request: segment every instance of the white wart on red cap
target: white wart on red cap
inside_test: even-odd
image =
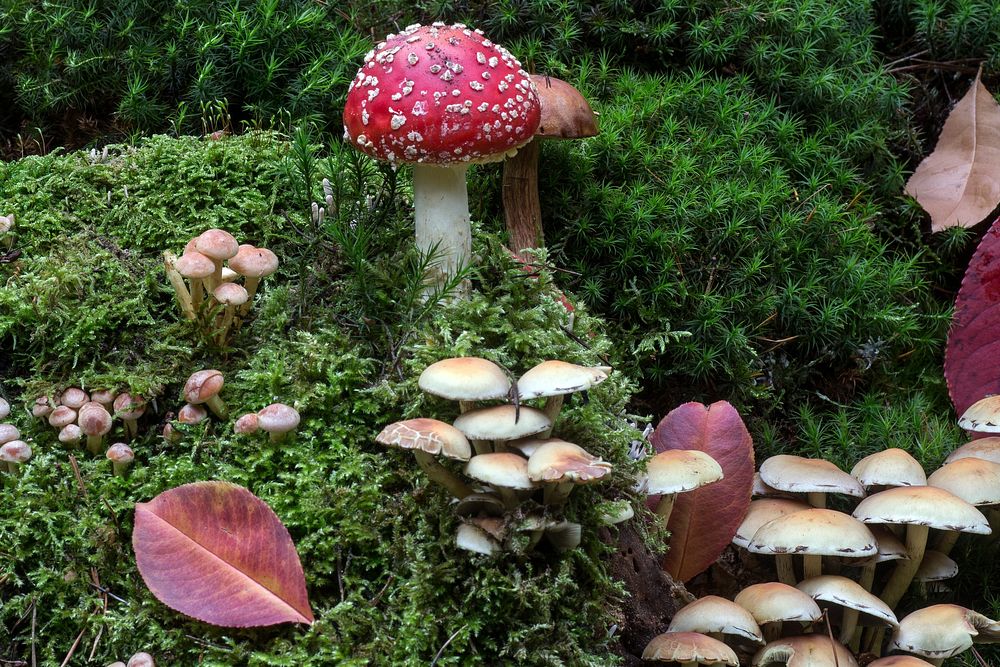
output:
[[[556,439],[539,447],[528,459],[527,470],[531,480],[537,482],[568,482],[583,484],[599,480],[610,472],[612,468],[611,464],[603,461],[575,444]]]
[[[356,147],[375,158],[395,163],[406,162],[438,164],[485,161],[521,146],[531,139],[540,121],[540,104],[528,74],[508,51],[486,39],[481,32],[459,24],[449,26],[439,22],[429,26],[412,25],[375,46],[350,85],[344,111],[345,134]]]
[[[976,402],[967,409],[960,418],[958,422],[959,427],[966,430],[984,433],[1000,433],[1000,395],[993,395],[982,399]]]
[[[513,405],[502,405],[493,407],[472,410],[461,415],[455,420],[454,426],[464,433],[468,438],[480,440],[513,440],[542,432],[551,426],[551,422],[541,410],[523,406],[517,411]]]
[[[730,667],[738,667],[739,659],[733,650],[723,642],[703,634],[695,632],[666,632],[655,637],[648,643],[643,652],[641,659],[651,661],[726,665]]]
[[[861,483],[832,463],[821,459],[812,459],[790,455],[776,455],[765,460],[760,467],[760,475],[763,482],[776,489],[797,493],[838,493],[858,497],[864,497],[865,493]]]
[[[444,422],[435,419],[419,418],[394,423],[384,428],[375,439],[381,444],[408,450],[417,450],[457,460],[468,461],[471,456],[471,446],[468,440],[459,430]]]
[[[477,357],[459,357],[439,361],[425,368],[418,380],[419,387],[425,392],[451,400],[473,401],[499,399],[507,397],[511,386],[510,380],[501,368],[491,361]]]
[[[735,635],[754,642],[763,643],[763,637],[756,621],[748,611],[736,603],[715,595],[709,595],[698,599],[682,607],[674,616],[668,628],[669,632],[682,632],[719,633]]]
[[[973,643],[993,643],[1000,642],[1000,623],[969,609],[953,604],[938,604],[914,611],[902,619],[890,645],[891,649],[903,651],[934,659],[947,658],[957,655],[972,647]]]
[[[521,399],[529,399],[567,394],[587,390],[608,378],[607,372],[601,368],[582,366],[558,360],[549,360],[536,365],[519,378],[517,382],[518,394]]]
[[[927,484],[926,475],[921,465],[907,451],[897,448],[890,448],[870,455],[860,460],[851,470],[851,475],[860,481],[866,488],[876,486],[918,486]]]

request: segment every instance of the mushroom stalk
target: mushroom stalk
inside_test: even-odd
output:
[[[256,291],[263,277],[246,276],[244,282],[244,288],[246,289],[248,296],[246,303],[239,307],[239,311],[240,315],[246,315],[251,308]]]
[[[520,149],[516,155],[505,162],[504,167],[502,196],[509,246],[516,255],[523,249],[540,247],[544,245],[538,184],[539,145],[537,139],[531,141]]]
[[[229,330],[234,320],[237,306],[230,304],[225,305],[224,313],[217,335],[217,342],[220,346],[224,344]]]
[[[413,177],[416,245],[425,255],[436,249],[437,260],[430,270],[430,279],[426,289],[427,295],[439,288],[462,267],[468,264],[471,253],[471,231],[466,182],[467,163],[450,166],[435,166],[415,163]],[[466,289],[458,290],[464,299]]]
[[[663,526],[666,527],[669,521],[672,511],[676,494],[663,494],[655,509],[655,513],[661,517],[663,522]]]
[[[807,554],[803,556],[803,580],[807,580],[822,575],[822,556],[813,554]]]
[[[419,450],[414,450],[415,459],[430,479],[442,486],[457,498],[461,499],[473,493],[472,489],[440,464],[432,454]]]
[[[807,500],[810,505],[815,508],[824,509],[826,508],[826,492],[809,492],[807,495]]]
[[[933,549],[945,555],[949,555],[951,551],[954,547],[960,535],[960,531],[947,530],[943,532],[937,539]]]
[[[180,307],[185,318],[190,319],[195,319],[195,311],[192,302],[192,298],[188,290],[184,280],[180,273],[176,270],[175,265],[177,258],[174,254],[168,251],[164,251],[163,256],[164,262],[164,266],[168,279],[173,287]]]
[[[909,559],[899,561],[884,589],[880,597],[891,608],[895,608],[910,584],[923,558],[929,530],[927,526],[911,524],[907,526],[906,537],[906,546]]]
[[[103,448],[103,436],[99,435],[87,435],[87,447],[89,452],[95,455],[100,454]]]
[[[204,287],[204,280],[199,278],[191,278],[190,283],[191,287],[190,292],[192,309],[196,314],[200,309],[203,303]]]
[[[786,553],[780,554],[776,554],[776,567],[779,582],[795,587],[796,583],[796,578],[793,558],[791,554]]]
[[[860,649],[862,629],[856,625],[859,617],[857,610],[845,609],[843,617],[842,625],[844,629],[841,635],[842,641],[845,645],[849,643],[849,647],[854,653],[858,653]],[[874,581],[876,566],[874,558],[872,562],[865,564],[862,569],[859,579],[859,584],[865,590],[870,592]],[[852,632],[849,638],[847,635],[846,630],[853,615]]]
[[[228,419],[228,410],[224,403],[217,395],[214,395],[205,400],[205,403],[214,414],[221,419],[224,420]]]
[[[564,402],[564,395],[555,395],[547,398],[543,407],[543,411],[550,421],[551,425],[548,429],[541,433],[538,437],[543,438],[547,438],[551,437],[555,424],[557,418]]]
[[[543,504],[548,505],[560,505],[564,504],[575,486],[573,482],[557,482],[545,484],[543,491]]]

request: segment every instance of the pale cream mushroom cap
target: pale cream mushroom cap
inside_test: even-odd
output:
[[[1000,641],[1000,624],[976,612],[955,604],[937,604],[914,611],[902,619],[892,639],[890,648],[934,659],[951,657],[959,654],[972,647],[973,643],[994,643]]]
[[[756,621],[748,610],[736,603],[715,595],[708,595],[691,602],[677,611],[668,627],[668,632],[682,632],[719,633],[735,635],[759,643],[764,644],[762,633]]]
[[[877,555],[876,539],[867,526],[849,515],[832,510],[812,508],[780,517],[761,526],[751,540],[748,550],[755,553],[772,554],[797,554],[862,558]]]
[[[0,445],[10,441],[20,439],[21,435],[17,427],[12,424],[5,423],[0,425]]]
[[[408,450],[420,450],[434,455],[438,455],[457,460],[468,461],[472,454],[471,446],[465,435],[449,424],[435,419],[419,418],[394,423],[386,426],[375,439],[381,444]]]
[[[471,410],[459,416],[454,422],[454,426],[464,433],[468,438],[486,440],[512,440],[536,434],[551,427],[551,421],[543,411],[521,405],[516,423],[515,420],[516,409],[514,405],[507,404],[498,406]]]
[[[699,450],[684,450],[674,449],[661,452],[650,458],[646,464],[646,492],[650,495],[679,493],[689,491],[722,479],[723,473],[721,466],[708,454]]]
[[[788,665],[788,667],[858,667],[858,663],[851,652],[839,642],[833,640],[825,633],[814,634],[781,639],[770,642],[756,653],[751,662],[753,667],[765,667],[769,665]]]
[[[959,459],[972,457],[991,461],[995,463],[1000,463],[1000,437],[995,436],[976,439],[965,444],[953,451],[945,460],[945,464],[949,464]]]
[[[576,484],[582,484],[598,481],[612,470],[611,464],[603,461],[598,457],[591,454],[578,445],[557,439],[542,445],[528,458],[527,469],[529,477],[534,482],[572,482]]]
[[[195,250],[213,260],[219,261],[228,259],[236,255],[239,249],[239,245],[236,239],[229,233],[220,229],[209,229],[194,239],[194,246]]]
[[[891,608],[880,599],[852,580],[842,576],[832,575],[823,575],[801,581],[796,587],[816,600],[833,603],[843,607],[853,609],[894,627],[898,625],[897,619]]]
[[[607,503],[600,513],[600,519],[601,525],[608,526],[615,525],[629,520],[634,517],[634,510],[631,503],[626,500],[619,500]]]
[[[528,475],[527,468],[527,462],[523,457],[512,453],[504,452],[502,453],[489,453],[473,456],[466,465],[465,474],[477,480],[496,487],[525,490],[535,488]]]
[[[109,447],[106,453],[106,457],[114,463],[125,464],[131,463],[134,459],[134,452],[126,443],[115,443]]]
[[[282,403],[274,403],[263,408],[257,412],[258,421],[257,419],[258,428],[269,433],[276,433],[281,434],[293,431],[300,424],[300,416],[297,410],[292,407]]]
[[[812,459],[791,455],[776,455],[765,460],[760,467],[761,481],[778,490],[796,493],[836,493],[859,497],[864,497],[866,492],[859,481],[830,462],[822,459]]]
[[[57,439],[64,444],[75,444],[80,442],[83,437],[83,432],[77,424],[68,424],[61,429]]]
[[[215,269],[215,265],[211,258],[197,251],[192,251],[183,254],[180,258],[177,259],[174,266],[179,273],[186,278],[193,279],[203,279],[212,275]]]
[[[88,402],[81,407],[78,416],[78,423],[83,433],[93,437],[106,435],[111,429],[113,424],[112,416],[100,403],[94,402]]]
[[[463,523],[458,526],[456,533],[456,546],[461,549],[468,551],[485,555],[492,555],[499,551],[500,547],[499,543],[483,529],[471,524]]]
[[[146,401],[141,395],[132,395],[124,391],[116,397],[113,403],[114,416],[124,419],[138,419],[145,413],[146,407]],[[188,382],[192,381],[189,378]],[[218,371],[213,372],[218,373]]]
[[[734,651],[723,642],[697,632],[667,632],[654,637],[643,650],[642,659],[652,661],[709,664],[719,663],[731,667],[739,667],[739,661]]]
[[[793,494],[776,489],[768,485],[761,479],[759,471],[753,473],[753,478],[751,492],[751,497],[774,498],[792,498]]]
[[[565,520],[550,522],[545,528],[544,534],[547,541],[560,551],[567,551],[576,548],[582,542],[582,528],[581,524]]]
[[[237,306],[245,304],[249,297],[247,290],[241,285],[234,283],[229,283],[223,282],[214,289],[213,295],[220,304],[227,306]]]
[[[971,405],[958,420],[958,426],[963,429],[983,433],[1000,433],[1000,395],[993,395],[982,399]]]
[[[425,368],[418,380],[419,387],[425,392],[451,400],[475,401],[507,398],[511,385],[509,378],[499,366],[488,360],[477,357],[459,357],[439,361]]]
[[[958,564],[947,555],[941,552],[934,550],[926,550],[914,577],[914,581],[927,582],[931,582],[947,580],[957,576],[959,569]]]
[[[869,528],[875,536],[878,543],[878,554],[876,558],[876,562],[884,562],[894,560],[909,560],[909,553],[903,541],[898,537],[886,526],[879,524],[870,524]]]
[[[746,609],[754,618],[758,624],[789,621],[810,622],[818,620],[823,613],[813,598],[794,587],[780,582],[766,582],[750,586],[742,590],[735,598],[735,603]]]
[[[867,665],[867,667],[934,667],[931,663],[914,656],[906,655],[893,655],[874,660]]]
[[[979,506],[1000,504],[1000,463],[970,457],[960,459],[945,465],[932,473],[929,478],[927,484],[933,487],[942,488],[972,505]]]
[[[890,448],[867,456],[862,459],[852,468],[851,473],[866,488],[874,486],[921,486],[927,484],[926,474],[917,460],[904,450],[897,448]]]
[[[518,395],[522,400],[567,394],[587,390],[607,379],[608,374],[603,368],[587,367],[556,360],[551,360],[540,363],[529,370],[517,380]]]
[[[542,445],[552,442],[562,442],[557,438],[539,438],[530,436],[528,437],[507,441],[507,446],[518,451],[526,457],[530,458],[533,453]]]
[[[199,424],[208,418],[208,411],[201,405],[187,403],[181,407],[177,414],[177,421],[183,424]]]
[[[812,508],[803,501],[780,498],[763,498],[751,501],[748,510],[731,541],[738,546],[747,549],[754,535],[761,526],[781,516]]]
[[[951,530],[981,534],[990,534],[990,528],[986,518],[973,506],[945,490],[928,486],[891,488],[872,495],[862,501],[854,510],[853,516],[866,523],[879,523],[920,525],[943,530]]]

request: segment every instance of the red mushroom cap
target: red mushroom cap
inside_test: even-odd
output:
[[[397,35],[390,35],[370,52],[350,87],[344,112],[345,136],[359,149],[381,161],[414,163],[449,164],[492,161],[530,141],[540,121],[540,103],[528,74],[508,51],[463,25],[436,23],[430,26],[411,25]]]

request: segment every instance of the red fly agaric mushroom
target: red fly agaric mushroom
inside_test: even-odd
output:
[[[145,413],[146,407],[146,401],[141,395],[132,395],[124,391],[116,397],[113,404],[114,415],[124,420],[126,433],[128,439],[134,438],[138,432],[137,420]]]
[[[234,319],[237,308],[248,302],[248,293],[242,286],[234,283],[221,283],[213,290],[213,295],[216,301],[224,307],[223,319],[218,329],[217,340],[220,345],[224,343],[230,327]]]
[[[78,418],[78,423],[82,432],[87,436],[87,449],[93,454],[100,454],[103,442],[103,437],[112,429],[112,416],[101,404],[94,402],[89,402],[81,406]]]
[[[344,114],[345,136],[356,148],[375,158],[395,164],[414,163],[414,203],[417,246],[426,254],[436,247],[442,258],[435,284],[439,286],[470,259],[471,236],[465,175],[469,164],[501,160],[532,139],[540,119],[540,108],[533,82],[509,52],[464,25],[436,23],[430,26],[411,25],[397,35],[390,35],[370,52],[349,88]]]
[[[184,397],[187,402],[195,405],[206,404],[213,413],[221,419],[227,419],[227,408],[218,395],[224,385],[224,378],[220,371],[213,369],[207,369],[193,373],[186,382],[184,389]]]
[[[538,185],[539,141],[547,139],[575,139],[596,136],[598,132],[595,114],[587,101],[579,91],[567,82],[550,76],[533,74],[530,78],[540,99],[541,118],[533,140],[519,150],[518,154],[505,162],[502,189],[504,214],[509,238],[509,247],[518,255],[522,249],[541,247],[544,243]]]
[[[245,277],[245,288],[248,295],[248,300],[240,309],[240,314],[246,314],[249,310],[261,279],[274,273],[280,264],[277,257],[271,250],[264,248],[258,248],[248,245],[241,245],[237,254],[230,259],[228,265],[237,273]]]
[[[106,451],[106,456],[112,463],[114,476],[124,476],[134,459],[134,452],[126,443],[115,443]]]
[[[203,282],[214,274],[215,264],[211,258],[197,251],[193,251],[184,254],[177,260],[174,265],[178,273],[189,281],[190,287],[191,306],[196,313],[200,310],[205,292]]]
[[[194,244],[196,250],[210,259],[213,263],[215,268],[209,280],[209,292],[221,283],[221,274],[223,261],[229,259],[237,254],[239,247],[237,240],[229,233],[220,229],[209,229],[197,237]]]
[[[13,440],[0,446],[0,462],[6,463],[7,471],[13,475],[17,474],[19,466],[27,461],[31,458],[32,451],[29,445],[23,441],[19,440]]]
[[[300,415],[293,407],[280,403],[274,403],[260,410],[257,414],[257,420],[258,428],[269,433],[271,442],[278,442],[285,439],[289,433],[293,432],[300,422]]]

